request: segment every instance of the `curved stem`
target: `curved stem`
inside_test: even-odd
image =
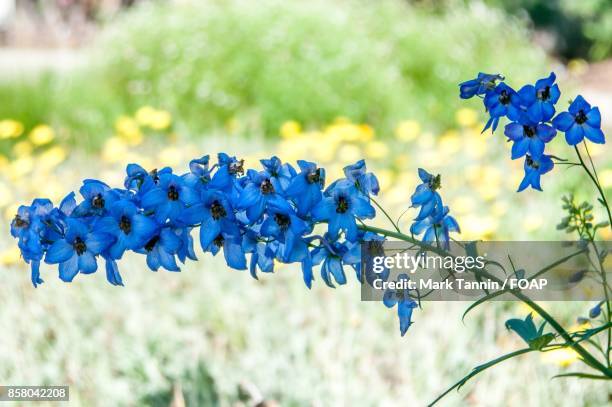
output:
[[[569,333],[563,328],[561,324],[557,321],[541,307],[519,291],[511,290],[510,293],[518,299],[528,305],[539,315],[551,325],[568,344],[574,350],[582,357],[586,364],[600,371],[608,377],[612,377],[612,370],[603,364],[588,351],[578,343],[576,343]],[[404,234],[366,225],[360,225],[359,228],[363,230],[394,238],[420,246],[423,249],[444,256],[448,256],[452,254],[444,250],[413,238]],[[502,282],[497,278],[484,270],[481,272],[483,276],[499,283]]]
[[[370,197],[370,200],[374,203],[376,207],[382,211],[382,212],[392,225],[398,233],[402,233],[399,227],[394,221],[391,217],[386,211],[374,198]]]
[[[601,202],[606,209],[608,217],[609,225],[608,225],[612,230],[612,214],[604,192],[597,179],[589,169],[586,165],[579,150],[577,146],[574,146],[577,156],[580,162],[580,164],[594,184],[600,195]]]

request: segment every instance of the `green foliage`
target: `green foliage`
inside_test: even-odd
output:
[[[505,324],[507,329],[513,330],[515,332],[528,344],[530,349],[536,350],[540,350],[554,339],[554,334],[550,333],[544,334],[543,331],[546,323],[542,323],[539,329],[536,329],[532,314],[529,314],[525,320],[517,319],[509,319]]]
[[[457,83],[476,74],[478,70],[501,71],[518,79],[532,78],[544,72],[542,68],[543,54],[527,41],[528,35],[518,22],[490,9],[455,5],[449,10],[437,13],[425,8],[413,7],[399,1],[368,2],[356,0],[303,2],[270,0],[255,2],[241,0],[219,1],[209,0],[178,5],[143,5],[114,24],[102,42],[102,81],[118,95],[129,110],[145,103],[161,106],[180,116],[194,134],[237,117],[249,129],[262,130],[268,134],[276,134],[281,123],[290,119],[313,125],[326,124],[338,116],[346,116],[356,121],[369,123],[385,131],[396,125],[398,120],[412,118],[425,122],[427,127],[450,127],[460,102],[457,96]],[[530,61],[527,65],[515,61]]]

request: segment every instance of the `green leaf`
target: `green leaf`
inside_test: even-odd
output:
[[[463,314],[462,317],[462,322],[468,313],[479,305],[493,298],[503,294],[509,290],[502,290],[487,295],[479,299],[470,305]]]
[[[542,324],[538,330],[534,323],[532,314],[530,313],[525,320],[517,319],[509,319],[505,324],[507,328],[517,333],[529,346],[532,350],[540,350],[554,339],[554,334],[552,333],[543,334],[545,323]]]
[[[553,376],[552,379],[559,378],[563,378],[572,377],[588,379],[597,380],[612,380],[612,377],[608,377],[603,375],[599,375],[589,374],[576,372],[572,372],[570,373],[566,373]]]

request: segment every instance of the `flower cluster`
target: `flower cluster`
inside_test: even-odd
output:
[[[423,234],[423,241],[433,243],[448,250],[450,241],[449,232],[461,232],[457,222],[453,217],[449,215],[449,208],[443,204],[440,194],[436,191],[441,187],[441,175],[434,176],[422,168],[418,168],[418,174],[423,184],[418,185],[411,198],[412,207],[421,208],[410,229],[411,233],[418,236]]]
[[[505,126],[504,134],[512,144],[511,159],[524,158],[524,177],[518,188],[519,193],[530,186],[541,191],[540,179],[542,175],[552,170],[554,166],[552,155],[543,154],[546,146],[556,135],[557,131],[564,132],[567,143],[574,146],[582,141],[585,137],[592,142],[603,144],[605,140],[601,127],[601,119],[598,107],[593,107],[580,96],[572,101],[567,112],[563,112],[555,116],[557,103],[561,95],[560,89],[555,82],[557,76],[552,72],[548,77],[537,80],[534,85],[528,84],[516,91],[504,82],[504,77],[497,74],[486,74],[480,73],[477,78],[460,84],[460,97],[466,99],[476,96],[482,97],[484,105],[490,116],[482,132],[490,128],[495,132],[502,117],[506,117],[510,122]]]
[[[21,206],[11,225],[11,234],[16,237],[24,260],[31,264],[33,285],[42,283],[39,269],[41,261],[59,265],[59,278],[70,283],[78,273],[87,274],[97,271],[99,258],[105,261],[107,279],[113,285],[123,285],[116,262],[128,251],[145,254],[148,267],[153,270],[180,271],[178,263],[196,259],[191,231],[199,226],[199,242],[203,250],[215,255],[222,250],[227,266],[240,270],[249,268],[253,277],[257,279],[257,269],[272,273],[275,261],[301,264],[305,284],[310,287],[313,280],[313,266],[321,264],[321,277],[328,286],[346,283],[344,267],[350,266],[360,273],[360,258],[359,243],[372,238],[373,234],[360,230],[356,222],[374,217],[375,211],[370,202],[370,195],[379,193],[377,178],[367,171],[364,160],[345,168],[345,178],[336,181],[324,190],[325,171],[312,162],[298,161],[298,170],[274,157],[261,161],[263,169],[245,171],[243,161],[221,153],[216,164],[211,165],[208,155],[190,162],[190,172],[182,175],[174,174],[170,168],[148,171],[136,164],[128,165],[124,189],[112,188],[99,180],[85,180],[80,190],[82,201],[78,203],[74,193],[69,194],[56,208],[49,200],[37,199],[29,206]],[[324,223],[327,227],[322,235],[314,234],[315,224]]]

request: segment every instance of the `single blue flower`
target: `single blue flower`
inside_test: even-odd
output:
[[[440,196],[437,191],[441,186],[441,176],[439,175],[434,176],[422,168],[418,168],[418,174],[423,184],[418,185],[411,197],[411,201],[412,207],[421,207],[419,214],[415,220],[422,220],[431,214],[436,207],[442,206],[442,201]]]
[[[94,273],[97,269],[96,256],[106,249],[109,245],[113,243],[113,237],[107,234],[91,230],[87,224],[77,219],[71,218],[67,218],[66,225],[65,236],[52,244],[46,252],[45,261],[49,264],[59,264],[59,275],[62,280],[70,283],[76,275],[80,272],[84,274]]]
[[[101,219],[96,225],[97,230],[115,237],[115,241],[108,249],[111,259],[120,259],[126,250],[135,250],[144,246],[156,233],[159,225],[151,218],[140,213],[135,204],[130,201],[124,200],[119,200],[110,207],[109,216]]]
[[[602,309],[603,301],[595,305],[589,312],[589,318],[593,319],[598,317],[601,313]]]
[[[194,246],[193,237],[191,236],[191,232],[192,228],[188,227],[184,227],[182,228],[175,228],[175,232],[181,241],[181,245],[177,252],[177,256],[183,264],[186,262],[186,259],[197,260],[197,257],[195,253]]]
[[[302,171],[295,176],[285,191],[287,196],[293,199],[297,207],[298,215],[305,216],[322,198],[322,191],[325,181],[325,170],[317,167],[315,163],[302,160],[298,160],[298,165]]]
[[[260,233],[263,237],[276,239],[280,244],[276,249],[276,255],[285,263],[300,261],[307,255],[308,250],[305,242],[301,238],[304,234],[308,233],[312,230],[312,226],[298,216],[294,209],[288,204],[281,204],[279,202],[269,206],[267,212],[267,216],[261,225]]]
[[[400,326],[400,330],[401,336],[404,336],[408,329],[412,324],[411,318],[413,310],[419,305],[411,297],[407,285],[409,279],[406,274],[400,274],[395,282],[397,288],[384,290],[383,299],[383,303],[388,308],[392,308],[397,305],[397,309]]]
[[[565,132],[566,141],[570,145],[575,145],[581,142],[585,137],[594,143],[605,144],[605,138],[601,128],[601,117],[599,109],[590,105],[580,94],[570,105],[568,112],[562,112],[553,119],[553,125],[559,130]]]
[[[529,152],[534,159],[539,159],[542,155],[545,148],[545,144],[549,142],[556,136],[556,130],[552,127],[543,123],[538,124],[528,121],[524,123],[513,122],[506,125],[504,133],[513,144],[512,149],[511,158],[514,159],[520,158]]]
[[[243,175],[244,171],[244,160],[239,160],[235,157],[231,157],[224,153],[218,153],[218,168],[211,180],[209,187],[215,189],[228,193],[235,193],[236,181],[239,176]]]
[[[264,169],[277,192],[282,194],[288,187],[292,180],[296,175],[297,173],[293,167],[287,163],[283,164],[279,158],[274,156],[269,159],[264,159],[260,160],[261,164],[263,165]]]
[[[540,183],[541,174],[542,175],[552,170],[555,165],[549,155],[543,155],[538,159],[534,159],[527,153],[524,165],[525,174],[523,179],[520,184],[517,192],[521,192],[529,186],[537,190],[542,191]]]
[[[203,187],[204,188],[209,184],[212,179],[212,169],[209,167],[210,163],[209,155],[205,155],[197,159],[191,160],[189,164],[190,172],[182,176],[186,185],[194,189],[200,194]]]
[[[449,232],[456,232],[460,233],[460,229],[458,223],[452,216],[448,215],[449,211],[449,207],[443,206],[445,207],[437,207],[432,214],[424,219],[414,222],[411,226],[410,230],[412,234],[418,236],[424,233],[422,240],[426,242],[436,243],[440,247],[442,247],[448,250],[450,239]]]
[[[242,250],[246,253],[250,253],[251,255],[249,266],[249,270],[251,275],[254,279],[258,279],[257,274],[257,267],[264,273],[272,273],[274,270],[274,259],[281,243],[278,240],[264,241],[260,238],[259,228],[256,226],[255,228],[247,229],[243,237],[242,246]]]
[[[111,189],[108,185],[98,180],[89,179],[84,181],[82,186],[79,191],[84,199],[74,210],[74,216],[78,217],[91,216],[99,216],[105,214],[108,210],[112,203],[118,199],[118,195],[116,191]]]
[[[482,131],[483,132],[492,127],[492,132],[496,132],[495,131],[501,118],[508,115],[512,116],[514,115],[513,111],[514,107],[512,101],[516,96],[516,92],[509,86],[502,82],[493,89],[487,92],[484,98],[484,104],[486,109],[490,116],[490,117]]]
[[[155,218],[159,223],[163,223],[167,220],[174,221],[178,218],[186,207],[194,204],[199,201],[199,193],[185,184],[183,178],[171,173],[158,174],[158,180],[156,184],[147,180],[140,191],[141,197],[140,203],[146,212],[152,211]]]
[[[321,245],[315,248],[312,252],[312,260],[313,264],[317,265],[321,264],[321,276],[326,285],[332,288],[335,287],[331,278],[338,284],[342,285],[347,282],[343,267],[344,263],[343,261],[348,252],[346,245],[337,241],[330,241],[327,236],[321,240]]]
[[[474,96],[478,96],[483,95],[487,92],[495,88],[496,82],[498,80],[504,80],[504,77],[498,74],[487,74],[482,72],[478,74],[477,78],[466,81],[459,84],[460,92],[460,97],[463,99],[468,99]]]
[[[525,111],[526,115],[531,121],[536,123],[549,121],[554,116],[555,110],[554,106],[557,102],[561,94],[559,87],[555,84],[556,76],[552,71],[549,76],[538,80],[535,85],[526,85],[518,91],[518,97],[515,103],[521,110]]]
[[[280,183],[274,182],[266,171],[258,172],[254,170],[248,170],[246,184],[240,193],[235,206],[240,210],[246,210],[246,215],[250,223],[254,223],[260,220],[269,202],[280,204],[286,202],[279,193]]]
[[[165,227],[157,234],[152,237],[143,247],[136,250],[135,251],[139,253],[146,254],[146,261],[149,268],[153,271],[158,271],[160,267],[162,267],[169,271],[176,272],[181,271],[176,262],[175,256],[179,250],[182,243],[180,238],[171,227]]]
[[[336,181],[331,185],[329,186],[328,190],[333,190],[335,186],[338,182],[347,182],[352,185],[365,195],[378,195],[380,189],[378,181],[375,175],[367,172],[366,164],[364,160],[360,160],[354,164],[347,166],[343,169],[346,179]]]
[[[340,184],[336,184],[336,186],[326,191],[326,195],[312,210],[312,216],[314,221],[326,221],[328,224],[328,232],[331,237],[335,239],[338,235],[340,231],[344,231],[347,240],[352,242],[356,241],[358,236],[357,219],[372,219],[375,215],[375,211],[369,201],[368,197],[354,187]]]

